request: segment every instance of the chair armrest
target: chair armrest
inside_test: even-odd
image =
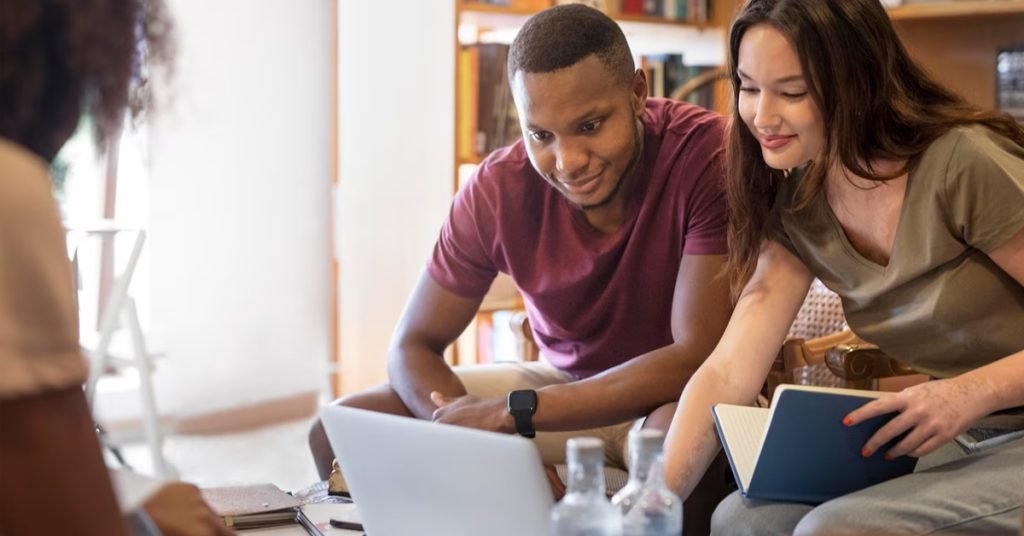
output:
[[[825,363],[833,374],[848,381],[872,380],[887,377],[917,374],[913,369],[896,361],[875,346],[864,344],[839,344],[825,352]]]
[[[539,358],[539,349],[534,339],[528,316],[524,311],[519,311],[513,315],[510,321],[510,328],[515,338],[517,351],[520,361],[525,362],[537,361]]]

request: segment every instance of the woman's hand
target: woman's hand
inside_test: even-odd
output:
[[[891,459],[904,455],[922,457],[950,441],[988,413],[981,401],[985,398],[957,378],[926,382],[906,389],[898,393],[875,400],[850,413],[844,420],[844,425],[853,426],[873,417],[894,412],[899,413],[871,437],[863,447],[862,455],[867,457],[903,433],[909,431],[903,439],[887,451],[885,459]]]
[[[230,536],[236,534],[227,528],[205,502],[198,488],[190,484],[179,482],[172,482],[162,487],[144,503],[143,508],[164,536]]]

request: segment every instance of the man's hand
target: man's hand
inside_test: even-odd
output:
[[[190,484],[179,482],[172,482],[159,489],[152,497],[143,504],[143,508],[164,536],[230,536],[236,534],[224,526],[218,517],[204,501],[198,488]]]
[[[439,408],[432,414],[432,420],[436,422],[461,426],[502,433],[515,433],[514,420],[508,411],[506,399],[481,399],[472,395],[456,396],[448,396],[435,391],[430,394],[431,399]]]
[[[875,400],[850,413],[843,422],[847,425],[854,425],[876,416],[894,412],[900,413],[868,440],[862,451],[863,456],[869,456],[894,438],[905,432],[910,433],[885,453],[887,459],[905,455],[916,457],[924,456],[950,441],[969,427],[986,413],[979,402],[981,398],[977,390],[973,390],[953,379],[931,381],[908,388],[899,393]]]

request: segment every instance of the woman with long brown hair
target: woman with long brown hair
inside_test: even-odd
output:
[[[685,498],[719,448],[708,409],[716,403],[752,404],[814,277],[842,296],[847,321],[857,335],[935,379],[865,405],[845,417],[850,427],[872,417],[894,412],[898,415],[862,446],[865,457],[883,451],[886,458],[931,456],[989,413],[1024,405],[1024,130],[1007,116],[976,108],[930,79],[908,56],[878,0],[750,0],[733,23],[730,37],[730,69],[735,98],[729,144],[727,188],[731,208],[729,272],[737,305],[721,342],[684,390],[667,442],[666,473],[672,486]],[[713,533],[744,534],[1015,532],[1024,495],[1024,439],[988,451],[902,477],[817,505],[748,501],[735,492],[716,509]]]

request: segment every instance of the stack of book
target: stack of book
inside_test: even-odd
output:
[[[619,0],[618,12],[624,15],[642,15],[696,23],[702,23],[707,21],[710,15],[709,0]]]

